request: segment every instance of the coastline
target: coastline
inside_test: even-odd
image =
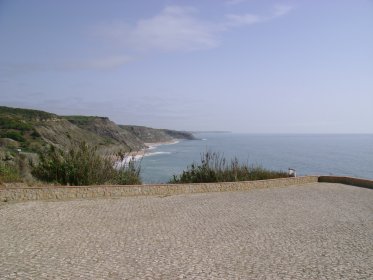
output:
[[[131,161],[136,161],[140,160],[144,157],[146,156],[150,156],[153,154],[149,152],[155,149],[160,146],[165,145],[171,145],[176,144],[180,142],[180,140],[174,139],[176,140],[159,142],[149,143],[144,143],[146,147],[138,151],[129,152],[127,156],[126,155],[120,163],[118,160],[118,165],[121,166],[127,164]]]

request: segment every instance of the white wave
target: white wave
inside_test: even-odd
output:
[[[160,146],[167,145],[171,145],[176,144],[180,142],[179,140],[176,140],[168,142],[150,143],[146,143],[144,144],[148,147],[147,150],[152,150]]]
[[[157,155],[164,154],[171,154],[171,152],[166,152],[158,151],[160,152],[147,153],[143,156],[147,156],[145,157]]]

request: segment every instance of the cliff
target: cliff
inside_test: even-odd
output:
[[[145,143],[150,143],[171,141],[175,139],[195,139],[191,133],[162,129],[155,129],[141,126],[117,125],[107,117],[89,116],[61,116],[43,111],[0,106],[0,146],[3,148],[9,148],[13,149],[18,148],[30,152],[39,152],[49,145],[53,145],[62,149],[66,149],[75,143],[84,141],[89,144],[97,147],[101,153],[114,153],[119,150],[126,151],[137,151],[146,147]]]
[[[171,130],[165,129],[156,129],[147,127],[139,126],[120,125],[120,129],[121,128],[129,133],[129,134],[134,135],[144,143],[150,143],[165,142],[172,141],[176,139],[181,139],[193,140],[197,139],[192,134],[188,132]]]

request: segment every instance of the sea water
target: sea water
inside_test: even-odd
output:
[[[179,174],[194,162],[199,163],[201,159],[201,154],[208,151],[221,153],[228,160],[236,157],[243,163],[251,165],[258,165],[269,169],[286,171],[291,168],[296,170],[297,175],[332,175],[349,176],[373,179],[373,134],[300,134],[286,134],[280,135],[258,134],[216,133],[198,133],[194,135],[200,140],[182,140],[174,144],[169,144],[153,147],[141,161],[141,176],[144,183],[163,183],[169,181],[173,175]]]

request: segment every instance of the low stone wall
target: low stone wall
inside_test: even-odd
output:
[[[305,177],[286,178],[267,180],[236,182],[212,183],[186,184],[169,184],[147,185],[122,186],[114,185],[86,186],[73,187],[69,186],[57,187],[19,188],[14,188],[0,189],[0,202],[22,201],[43,200],[58,200],[107,197],[139,196],[144,195],[156,195],[165,196],[169,195],[193,193],[212,192],[235,191],[244,191],[252,189],[262,188],[281,187],[293,185],[300,185],[318,182],[318,176],[303,176]]]
[[[367,188],[373,189],[373,180],[364,179],[351,177],[337,176],[319,176],[318,182],[335,183],[339,183],[343,184],[350,185]]]

